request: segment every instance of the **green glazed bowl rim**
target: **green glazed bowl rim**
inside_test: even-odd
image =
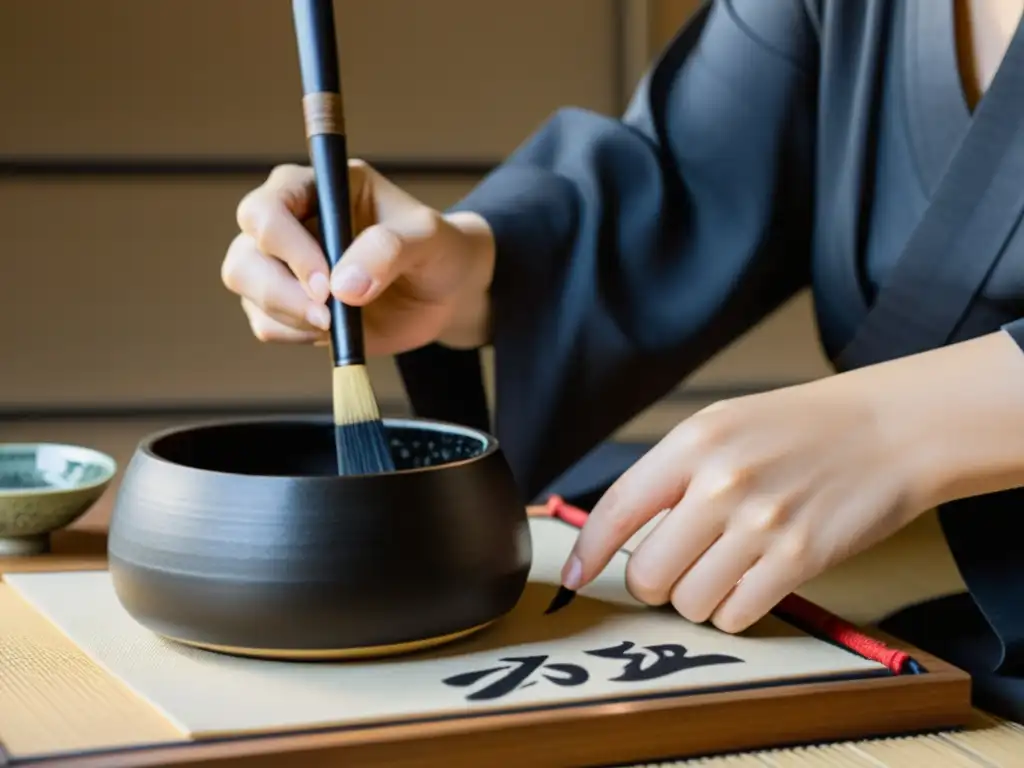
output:
[[[68,487],[22,488],[5,488],[0,485],[0,499],[17,497],[56,496],[77,493],[87,490],[99,488],[109,483],[117,473],[118,463],[113,457],[99,450],[85,446],[69,443],[40,441],[36,442],[0,442],[0,458],[7,452],[52,448],[58,450],[64,455],[70,454],[78,457],[81,461],[104,469],[103,475],[93,481]]]

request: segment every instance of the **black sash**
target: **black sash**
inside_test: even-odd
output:
[[[980,328],[967,318],[985,281],[1001,257],[1024,212],[1024,24],[1020,24],[994,80],[975,113],[971,126],[940,182],[933,201],[860,327],[835,361],[842,371],[934,349],[999,327]],[[974,603],[995,636],[983,641],[990,646],[980,654],[976,626],[974,639],[963,635],[960,650],[953,649],[951,661],[969,667],[968,672],[1009,676],[1024,675],[1024,539],[1015,534],[1024,522],[1024,492],[1014,491],[945,505],[939,512],[943,530]],[[921,634],[925,625],[954,632],[968,624],[961,619],[926,622],[919,609],[915,622],[899,622],[925,650],[948,648],[949,638],[930,640]]]

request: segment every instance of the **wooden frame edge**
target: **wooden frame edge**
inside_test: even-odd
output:
[[[964,727],[972,716],[969,675],[938,659],[913,649],[928,670],[927,674],[764,687],[752,690],[675,695],[622,702],[585,704],[553,710],[537,710],[440,721],[257,736],[122,749],[25,761],[36,768],[140,768],[199,765],[215,768],[268,768],[284,758],[301,756],[309,768],[345,760],[359,766],[443,766],[473,763],[484,751],[490,767],[531,765],[535,768],[668,760],[817,743],[902,735]],[[805,711],[815,705],[823,717],[808,725]],[[544,744],[543,754],[534,754],[530,745]],[[764,716],[765,700],[771,700],[771,717]]]

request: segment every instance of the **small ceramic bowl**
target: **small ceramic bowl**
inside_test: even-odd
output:
[[[49,534],[70,524],[85,513],[105,491],[117,471],[116,460],[94,449],[73,445],[42,443],[0,444],[0,556],[21,556],[37,554],[49,550]]]

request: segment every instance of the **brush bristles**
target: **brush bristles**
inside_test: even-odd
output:
[[[394,471],[395,467],[386,438],[378,407],[366,368],[361,365],[350,365],[333,368],[333,394],[335,433],[340,474],[370,474]]]
[[[561,585],[555,595],[545,612],[546,615],[554,613],[568,606],[575,598],[577,593]]]
[[[333,370],[333,389],[334,421],[337,426],[372,421],[379,421],[381,417],[366,367],[362,365],[337,366]]]

